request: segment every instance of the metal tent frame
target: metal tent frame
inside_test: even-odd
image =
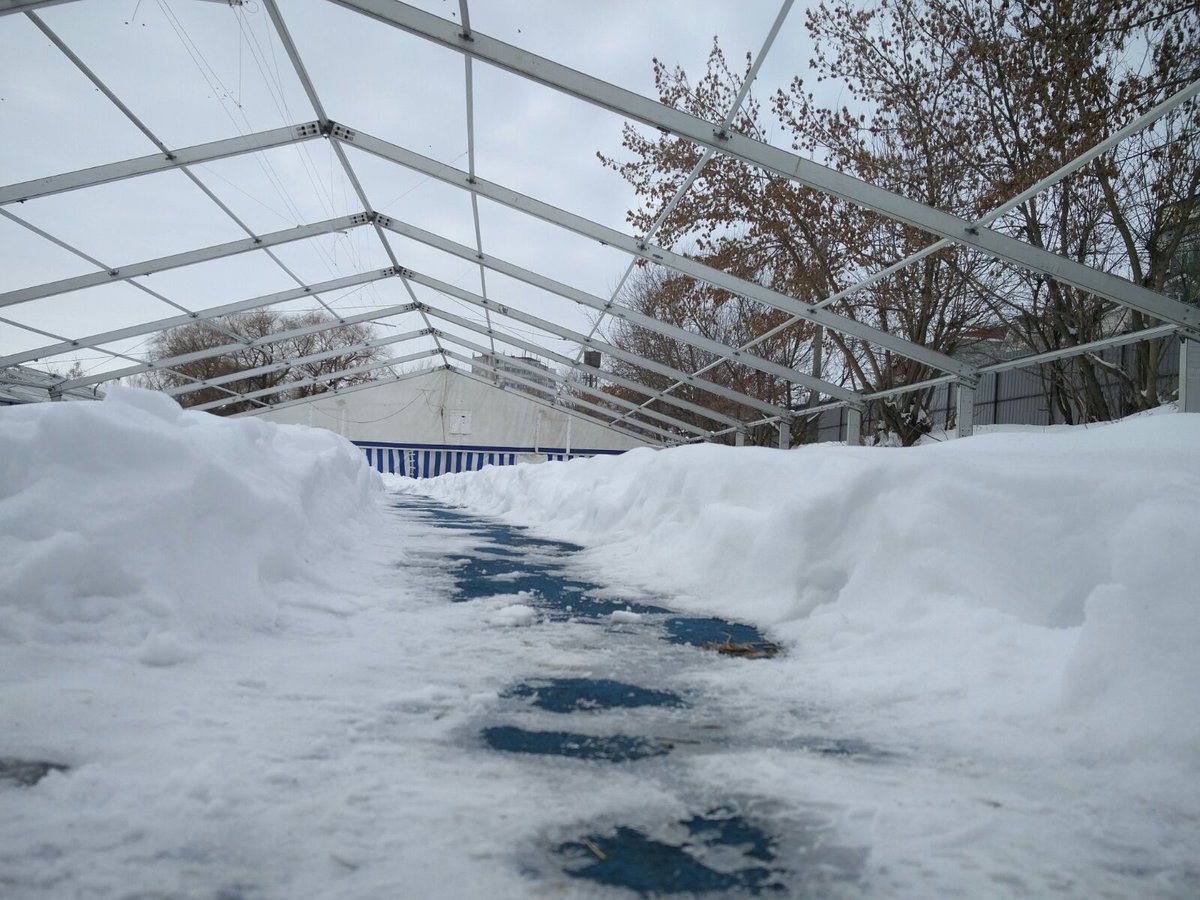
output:
[[[464,57],[468,168],[459,169],[330,118],[284,18],[280,0],[261,0],[315,115],[311,121],[177,149],[166,146],[39,16],[39,8],[85,0],[0,0],[0,18],[21,12],[158,149],[156,153],[0,187],[0,215],[93,264],[96,272],[0,293],[0,309],[122,281],[177,309],[179,315],[80,337],[62,336],[0,318],[51,342],[0,358],[0,370],[86,347],[132,363],[123,369],[62,380],[52,388],[57,395],[155,369],[171,370],[200,359],[348,325],[414,314],[422,327],[347,347],[171,389],[175,397],[208,387],[226,395],[197,409],[247,402],[266,408],[265,396],[429,357],[478,381],[469,369],[490,367],[458,350],[495,357],[498,342],[547,358],[580,375],[598,377],[648,398],[638,404],[569,377],[552,375],[553,387],[506,371],[505,375],[531,388],[535,402],[561,408],[648,441],[672,444],[736,434],[739,444],[749,427],[775,424],[784,447],[793,421],[837,406],[849,409],[847,441],[858,442],[864,403],[944,383],[957,384],[959,436],[970,435],[975,384],[983,373],[1027,366],[1173,333],[1181,337],[1180,409],[1200,412],[1200,309],[993,230],[989,226],[1010,209],[1042,192],[1200,92],[1195,82],[977,222],[967,221],[731,130],[731,124],[793,1],[784,1],[734,105],[722,121],[706,121],[471,29],[467,0],[459,0],[457,23],[394,0],[325,0],[386,27],[395,28]],[[626,234],[479,176],[476,165],[473,64],[478,61],[703,147],[702,157],[646,235]],[[652,242],[654,232],[715,154],[723,154],[938,237],[925,248],[813,305],[731,275]],[[1135,333],[980,367],[831,311],[831,305],[954,243],[1145,314],[1162,324]],[[169,171],[181,172],[247,235],[240,240],[111,267],[25,220],[11,210],[24,201]],[[211,191],[192,166],[315,141],[327,141],[357,198],[360,212],[258,235]],[[485,253],[479,216],[479,197],[627,254],[630,264],[610,297],[600,297]],[[787,314],[787,321],[734,348],[618,304],[620,289],[639,260],[654,264]],[[860,393],[762,358],[752,352],[758,344],[801,320],[913,360],[941,374],[927,380],[875,393]],[[475,246],[461,244],[376,210],[365,192],[347,147],[469,193]],[[138,281],[146,275],[248,253],[263,253],[295,282],[295,287],[205,309],[189,310]],[[307,284],[271,248],[360,227],[373,231],[391,266]],[[435,348],[250,392],[227,387],[244,378],[367,348],[402,344],[418,337],[432,338]],[[715,361],[690,373],[614,347],[596,337],[602,318],[610,316],[713,355]],[[487,273],[496,273],[599,313],[589,334],[510,308],[489,296]],[[153,362],[105,348],[109,344],[200,321],[229,335],[223,346]],[[328,322],[248,340],[219,321],[224,316],[259,309],[310,297],[334,317]],[[805,390],[811,402],[802,410],[786,409],[708,381],[701,376],[725,363],[748,367]],[[478,266],[479,292],[452,285],[403,265],[388,235],[399,236]],[[352,316],[340,315],[321,298],[328,293],[398,277],[411,301]],[[583,361],[583,348],[593,348],[671,381],[664,390],[590,366]],[[579,345],[575,359],[496,327],[496,322],[515,322]],[[414,284],[483,312],[483,325],[417,297]],[[674,407],[714,423],[707,431],[650,405]],[[487,339],[487,347],[433,325],[434,319]],[[340,394],[412,376],[402,375],[335,390]],[[700,391],[722,402],[719,410],[696,401]],[[683,386],[695,389],[687,400],[674,395]],[[731,408],[744,410],[744,420],[728,415]]]

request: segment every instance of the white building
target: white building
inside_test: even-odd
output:
[[[491,465],[552,460],[615,453],[652,444],[627,433],[609,429],[591,419],[562,408],[551,409],[519,391],[505,390],[452,370],[437,369],[398,381],[322,395],[304,402],[254,413],[269,421],[320,427],[335,431],[362,447],[379,471],[423,477]]]

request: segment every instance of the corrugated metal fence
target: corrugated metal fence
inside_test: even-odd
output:
[[[1050,398],[1037,369],[1013,369],[983,375],[976,389],[974,425],[1011,424],[1041,425],[1060,424],[1064,421],[1058,408],[1049,402]],[[929,409],[931,427],[936,430],[947,427],[947,423],[953,420],[956,389],[951,385],[939,385],[934,390]],[[1179,342],[1176,338],[1165,343],[1160,361],[1158,381],[1160,395],[1168,395],[1175,387],[1178,377]],[[846,409],[824,411],[818,418],[816,442],[842,441],[845,436]],[[1136,352],[1134,344],[1109,349],[1097,354],[1104,362],[1124,368],[1131,364],[1132,355]],[[872,434],[879,417],[874,403],[868,403],[862,420],[864,436]],[[1118,388],[1116,380],[1110,377],[1101,386],[1110,403],[1116,400]]]
[[[623,451],[587,449],[568,450],[561,448],[459,446],[355,441],[354,443],[364,451],[369,464],[379,472],[417,478],[436,477],[443,474],[479,470],[486,466],[513,465],[519,462],[562,461],[575,458],[599,455],[614,455]]]

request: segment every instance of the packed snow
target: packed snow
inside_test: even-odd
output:
[[[764,624],[794,648],[788,674],[852,702],[868,693],[879,705],[946,725],[946,739],[978,740],[983,732],[1044,746],[1040,737],[1084,757],[1159,756],[1183,763],[1200,763],[1200,609],[1196,605],[1200,568],[1195,533],[1200,497],[1200,416],[1155,414],[1111,426],[998,433],[903,450],[822,446],[780,451],[700,445],[659,452],[647,450],[563,465],[488,469],[479,474],[446,476],[414,487],[437,498],[586,545],[597,569],[669,594],[678,607]]]
[[[645,778],[638,766],[522,759],[481,748],[476,735],[502,691],[531,671],[586,671],[611,666],[648,617],[618,610],[604,627],[549,622],[525,593],[503,593],[457,604],[446,555],[468,552],[468,538],[421,524],[391,505],[419,493],[586,547],[573,565],[614,594],[757,625],[784,650],[772,660],[713,659],[678,675],[682,687],[722,698],[744,739],[673,763],[712,796],[761,797],[783,811],[803,810],[845,845],[864,848],[856,896],[1196,896],[1200,889],[1200,616],[1195,525],[1200,504],[1200,416],[1163,414],[1100,427],[1002,433],[910,449],[811,447],[785,451],[699,446],[562,463],[496,468],[421,482],[376,477],[353,447],[329,432],[188,413],[161,395],[119,389],[103,402],[0,408],[0,759],[59,763],[33,786],[0,779],[0,893],[2,897],[434,897],[625,896],[571,880],[531,881],[529,855],[579,823],[646,809],[686,814],[668,778]],[[813,724],[880,749],[877,763],[851,766],[803,750]]]
[[[313,577],[330,551],[345,550],[368,526],[379,482],[349,444],[326,431],[185,413],[174,400],[155,392],[116,387],[104,403],[36,404],[3,409],[0,432],[0,557],[8,561],[0,576],[0,641],[51,644],[77,642],[128,648],[145,663],[159,666],[187,658],[197,641],[236,628],[271,629],[277,617],[278,587],[291,579]]]

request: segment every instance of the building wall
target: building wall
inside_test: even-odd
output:
[[[1057,406],[1051,403],[1038,369],[1014,369],[982,375],[977,387],[974,410],[974,425],[1015,424],[1044,426],[1063,423],[1063,418]],[[953,421],[956,395],[955,389],[943,384],[934,389],[929,408],[929,420],[933,429],[945,428]],[[1160,395],[1168,396],[1178,387],[1179,341],[1173,338],[1166,342],[1160,361],[1158,388]],[[846,409],[834,409],[821,413],[818,419],[816,442],[845,440]],[[1096,355],[1106,362],[1126,370],[1135,351],[1134,344],[1105,349]],[[868,403],[863,418],[863,435],[871,435],[879,418],[875,403]],[[1117,386],[1111,377],[1100,386],[1112,402],[1117,399]]]
[[[396,445],[448,448],[482,448],[513,453],[585,452],[590,450],[623,451],[648,444],[573,414],[543,406],[517,391],[498,389],[441,368],[411,379],[261,413],[260,417],[273,422],[309,425],[332,430],[363,446]]]

